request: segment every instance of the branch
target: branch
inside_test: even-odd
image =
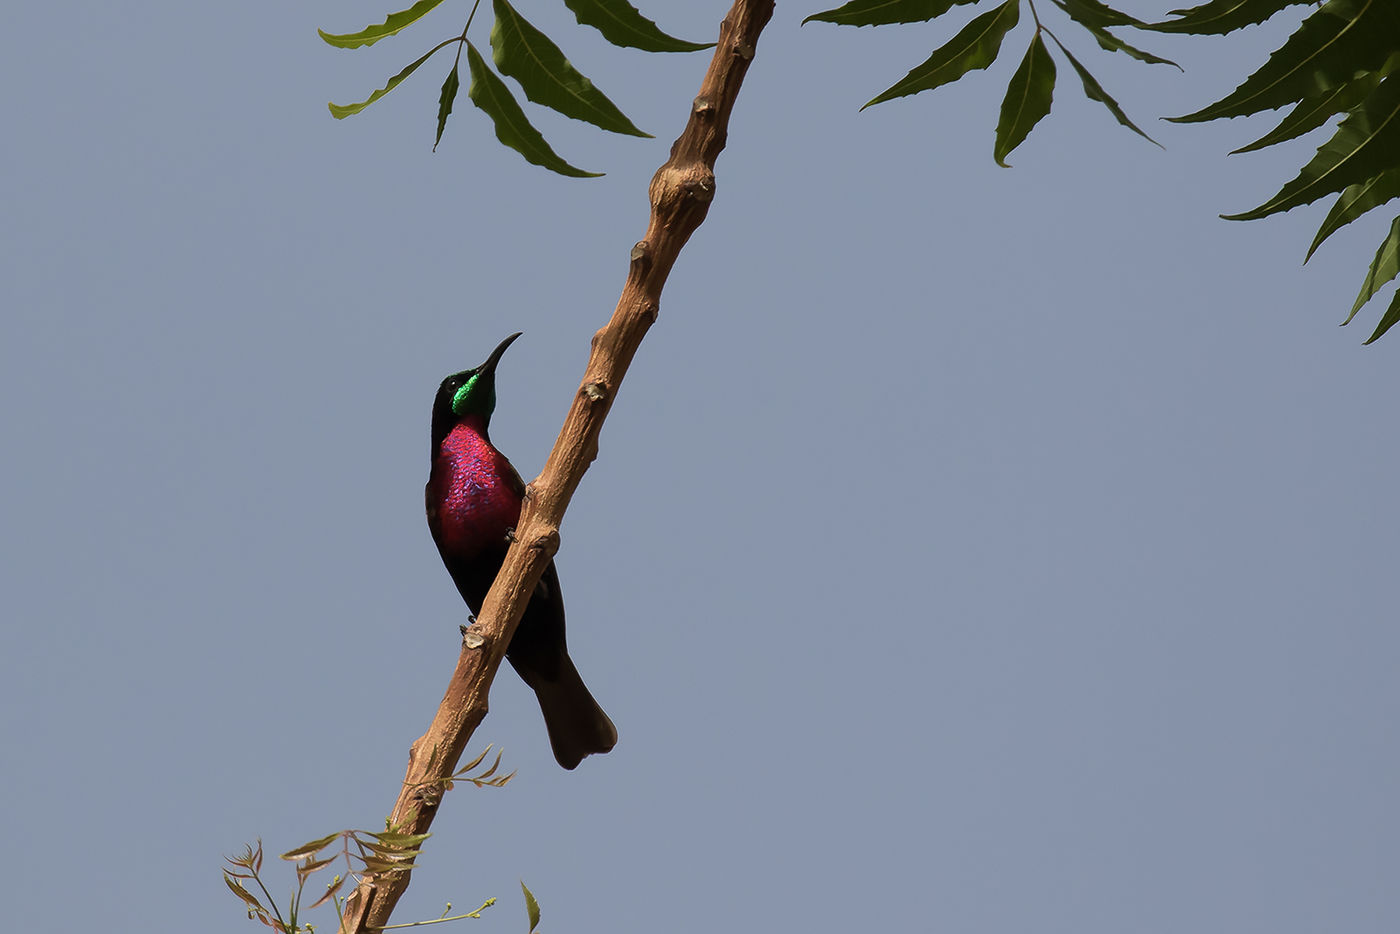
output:
[[[444,788],[471,735],[486,714],[489,688],[532,592],[559,545],[559,526],[569,501],[598,450],[599,433],[618,388],[641,341],[658,314],[662,288],[684,244],[704,220],[715,191],[713,166],[726,141],[729,118],[760,34],[772,14],[775,0],[737,0],[720,27],[719,41],[686,126],[650,183],[651,214],[646,236],[632,247],[628,276],[612,319],[594,335],[589,363],[560,434],[540,476],[528,486],[515,537],[500,572],[466,638],[447,692],[427,732],[412,744],[404,785],[390,817],[390,829],[403,833],[426,833],[436,813]],[[341,934],[361,934],[384,927],[410,880],[410,867],[398,871],[367,873],[346,904]]]

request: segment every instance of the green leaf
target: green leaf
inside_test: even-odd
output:
[[[1019,15],[1019,0],[1007,0],[1002,5],[975,18],[945,45],[934,51],[924,63],[909,72],[904,78],[864,105],[861,109],[895,98],[927,91],[956,80],[972,69],[985,69],[996,59],[1001,43],[1008,31],[1016,25]]]
[[[522,880],[521,885],[526,904],[529,923],[529,932],[534,932],[539,923],[540,917],[540,911],[538,903],[535,897]]]
[[[974,3],[978,0],[851,0],[841,7],[808,16],[801,22],[820,21],[849,26],[858,26],[921,22],[926,21],[944,13],[954,5]]]
[[[1114,26],[1128,26],[1141,27],[1145,25],[1142,21],[1112,8],[1096,0],[1055,0],[1056,4],[1075,20],[1085,25],[1091,24],[1103,27]]]
[[[1349,114],[1332,138],[1318,149],[1317,155],[1271,199],[1257,208],[1240,214],[1221,216],[1233,220],[1251,220],[1306,204],[1326,195],[1365,181],[1400,164],[1400,76],[1392,75],[1385,78],[1366,100]]]
[[[1400,290],[1397,290],[1388,309],[1383,315],[1375,331],[1363,344],[1370,344],[1378,339],[1393,325],[1400,320]]]
[[[1297,137],[1319,127],[1336,114],[1348,111],[1363,100],[1379,83],[1381,75],[1369,72],[1351,82],[1319,93],[1302,101],[1272,130],[1253,142],[1235,150],[1230,154],[1237,154],[1260,149]]]
[[[1393,0],[1330,0],[1303,21],[1299,29],[1232,93],[1213,104],[1186,116],[1167,118],[1175,122],[1195,122],[1246,115],[1290,105],[1323,91],[1351,82],[1359,73],[1381,69],[1392,54],[1400,50],[1400,16]]]
[[[1038,30],[1020,65],[1010,80],[1001,108],[994,149],[995,162],[1004,167],[1009,167],[1004,158],[1023,141],[1035,125],[1050,112],[1055,78],[1055,66]]]
[[[370,97],[361,102],[349,105],[327,104],[331,113],[338,120],[358,113],[380,99],[395,88],[436,52],[450,44],[460,41],[457,36],[440,43],[421,57],[407,66],[395,76],[391,77],[384,87],[375,91]]]
[[[1106,29],[1110,25],[1141,25],[1139,21],[1120,13],[1093,0],[1054,0],[1055,4],[1093,35],[1100,47],[1108,51],[1118,51],[1140,61],[1153,64],[1167,64],[1182,70],[1178,64],[1149,52],[1136,48]]]
[[[472,81],[468,94],[470,100],[493,120],[497,138],[504,144],[520,153],[526,160],[562,175],[573,177],[596,177],[601,175],[576,168],[562,159],[552,150],[539,132],[529,123],[520,107],[503,81],[491,71],[470,41],[467,48],[470,74]]]
[[[406,10],[389,14],[383,24],[367,27],[359,32],[351,34],[334,35],[318,29],[318,33],[324,41],[333,46],[343,48],[355,48],[371,45],[383,38],[396,34],[421,18],[441,3],[443,0],[419,0]]]
[[[1376,292],[1400,273],[1400,215],[1393,220],[1389,234],[1382,242],[1374,258],[1360,292],[1348,316],[1343,325],[1350,323],[1360,309],[1374,296]]]
[[[1052,38],[1078,74],[1085,94],[1088,98],[1101,102],[1122,125],[1132,130],[1156,145],[1161,146],[1132,122],[1116,101],[1106,91],[1093,75],[1051,34]]]
[[[1225,34],[1239,28],[1263,22],[1287,7],[1312,0],[1213,0],[1189,9],[1172,11],[1172,15],[1180,18],[1160,23],[1146,24],[1142,28],[1163,32],[1198,34]]]
[[[1400,197],[1400,167],[1386,170],[1364,182],[1349,186],[1343,191],[1325,219],[1307,253],[1306,262],[1325,239],[1337,230],[1363,214],[1395,198]]]
[[[458,63],[454,64],[442,87],[440,97],[437,127],[433,151],[435,151],[441,139],[448,117],[452,111],[455,98],[460,86]]]
[[[572,11],[580,24],[593,27],[608,41],[617,46],[634,48],[652,52],[692,52],[714,47],[715,43],[693,43],[670,36],[659,29],[654,22],[646,18],[634,7],[625,0],[564,0],[566,7]]]
[[[566,116],[588,122],[610,132],[650,138],[650,134],[641,131],[586,77],[573,68],[556,44],[527,21],[505,0],[492,0],[496,19],[490,36],[494,61],[502,74],[515,78],[530,101],[549,107]]]

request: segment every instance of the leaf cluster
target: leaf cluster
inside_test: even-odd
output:
[[[1272,130],[1234,152],[1247,152],[1293,140],[1341,116],[1341,121],[1309,162],[1268,201],[1249,211],[1221,216],[1234,220],[1252,220],[1283,212],[1333,194],[1337,196],[1307,252],[1308,259],[1333,232],[1400,195],[1400,28],[1400,5],[1393,0],[1327,0],[1310,13],[1285,43],[1231,93],[1212,104],[1174,120],[1178,122],[1195,122],[1248,115],[1288,107],[1288,112]],[[1300,0],[1215,0],[1176,14],[1177,19],[1151,27],[1162,31],[1199,34],[1222,33],[1264,21]],[[1344,325],[1400,272],[1400,218],[1397,214],[1379,247]],[[1400,294],[1398,290],[1366,343],[1374,342],[1400,319]]]
[[[392,77],[365,100],[347,105],[329,104],[330,113],[338,119],[357,114],[392,91],[437,52],[455,44],[458,52],[441,88],[434,150],[440,142],[461,85],[460,63],[464,48],[467,56],[470,101],[491,119],[498,140],[521,154],[528,161],[562,175],[591,178],[601,174],[580,169],[559,156],[532,123],[504,77],[514,81],[530,102],[613,133],[649,138],[610,99],[570,62],[556,42],[527,20],[508,0],[492,0],[493,23],[489,36],[491,63],[468,37],[480,0],[475,0],[460,35],[443,39]],[[710,48],[714,44],[688,42],[666,34],[625,0],[562,0],[580,25],[592,27],[611,44],[651,52],[688,52]],[[336,34],[320,31],[323,40],[334,47],[351,49],[367,47],[412,25],[441,4],[443,0],[420,0],[407,9],[386,15],[385,21],[354,33]]]
[[[399,873],[411,871],[429,833],[409,834],[388,826],[385,831],[341,830],[308,842],[280,855],[280,859],[295,863],[296,885],[284,909],[273,899],[262,878],[263,850],[260,839],[255,846],[245,846],[243,854],[225,858],[232,868],[224,869],[224,881],[232,893],[241,900],[250,919],[255,919],[280,934],[314,933],[314,926],[301,920],[303,911],[311,911],[329,902],[335,907],[338,922],[343,923],[344,898],[339,896],[347,881],[366,873]],[[441,790],[450,790],[456,781],[467,781],[477,787],[503,787],[516,773],[498,774],[502,755],[499,750],[491,766],[479,774],[472,774],[485,760],[491,749],[489,745],[482,753],[440,783]],[[339,861],[343,859],[345,872],[335,875],[315,901],[303,909],[303,897],[311,876]],[[491,897],[473,912],[452,916],[450,902],[440,919],[393,926],[402,927],[479,917],[481,912],[496,902]],[[538,922],[539,906],[522,882],[532,931]],[[323,856],[339,840],[339,851]],[[244,883],[251,882],[257,893]]]
[[[249,846],[238,856],[225,858],[232,867],[224,870],[225,885],[243,902],[249,917],[282,934],[297,934],[314,930],[312,924],[302,922],[302,910],[313,910],[328,902],[335,906],[338,920],[342,921],[343,900],[337,897],[347,880],[362,872],[404,872],[412,869],[421,844],[430,835],[354,830],[343,830],[309,842],[280,855],[281,859],[295,863],[296,885],[284,911],[277,906],[261,876],[263,853],[261,841],[254,847]],[[334,876],[317,899],[304,909],[301,903],[311,876],[343,858],[346,872]],[[341,844],[340,851],[327,856],[321,855],[337,841]],[[260,893],[261,897],[243,884],[250,880]],[[495,900],[489,900],[482,908],[488,907]]]
[[[1046,36],[1075,73],[1086,97],[1103,105],[1119,123],[1153,142],[1046,23],[1035,0],[1003,0],[973,18],[949,40],[936,48],[927,59],[863,106],[868,107],[900,97],[922,93],[956,81],[973,70],[986,69],[996,61],[1006,36],[1020,24],[1022,7],[1029,9],[1033,29],[1028,47],[1004,92],[992,151],[997,164],[1008,167],[1006,158],[1050,111],[1058,72]],[[1145,23],[1095,0],[1042,0],[1042,7],[1064,16],[1073,28],[1086,32],[1103,50],[1121,53],[1144,63],[1179,65],[1131,44],[1110,30],[1119,27],[1147,28]],[[803,22],[824,22],[855,27],[919,23],[946,15],[954,6],[971,5],[978,0],[851,0],[843,6],[808,16]]]
[[[485,760],[493,746],[489,744],[476,758],[459,767],[448,777],[416,788],[425,791],[431,786],[437,787],[444,791],[453,789],[456,781],[469,782],[478,788],[489,787],[503,787],[517,774],[514,770],[506,774],[498,774],[503,752],[499,749],[491,766],[479,774],[471,775]],[[431,752],[428,760],[430,764],[436,760],[438,750],[436,746]]]
[[[1400,3],[1395,0],[1325,0],[1305,18],[1298,30],[1234,91],[1210,105],[1173,121],[1185,123],[1243,116],[1286,107],[1291,108],[1275,128],[1235,152],[1246,152],[1290,141],[1341,116],[1333,135],[1275,196],[1253,210],[1222,216],[1236,220],[1258,219],[1332,195],[1338,196],[1307,252],[1308,258],[1334,231],[1400,195],[1400,35]],[[995,63],[1007,35],[1020,24],[1022,7],[1030,11],[1033,28],[1030,43],[1004,91],[992,154],[1001,166],[1050,110],[1058,71],[1046,37],[1078,76],[1085,96],[1104,105],[1119,123],[1150,139],[1045,22],[1041,11],[1057,11],[1106,51],[1121,53],[1146,64],[1176,64],[1127,42],[1120,32],[1221,35],[1262,23],[1305,0],[1214,0],[1173,12],[1166,22],[1148,23],[1094,0],[996,0],[930,54],[929,58],[867,103],[866,107],[940,87]],[[954,7],[976,4],[979,0],[853,0],[803,20],[858,27],[925,22],[947,16]],[[1378,249],[1345,324],[1400,272],[1400,215]],[[1400,294],[1398,290],[1367,343],[1374,341],[1400,319]]]

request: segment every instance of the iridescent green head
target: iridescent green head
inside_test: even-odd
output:
[[[517,332],[500,343],[481,366],[454,374],[443,380],[435,398],[432,417],[433,449],[434,454],[442,441],[449,434],[454,426],[469,418],[479,420],[481,431],[485,432],[495,407],[495,369],[503,353],[521,334]]]

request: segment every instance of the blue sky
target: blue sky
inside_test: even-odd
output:
[[[925,57],[955,24],[861,31],[798,23],[811,9],[782,4],[760,45],[732,123],[710,215],[681,258],[563,526],[559,560],[575,661],[622,735],[617,750],[568,773],[555,766],[529,691],[505,673],[472,748],[495,742],[519,776],[504,790],[454,791],[396,921],[501,899],[472,929],[522,931],[519,878],[541,898],[545,930],[916,930],[975,933],[1395,931],[1399,688],[1391,564],[1397,544],[1394,336],[1363,349],[1379,309],[1339,330],[1385,222],[1368,218],[1300,265],[1323,205],[1244,225],[1216,217],[1265,201],[1320,144],[1225,158],[1273,125],[1276,114],[1202,127],[1161,123],[1229,91],[1295,26],[1302,11],[1245,38],[1148,42],[1187,72],[1115,60],[1067,28],[1060,33],[1164,150],[1122,129],[1063,72],[1051,116],[1001,170],[990,158],[997,106],[1030,27],[1010,35],[1002,63],[935,94],[857,109]],[[573,24],[562,4],[522,6],[654,141],[625,139],[531,110],[559,153],[606,178],[566,181],[523,163],[462,98],[437,154],[430,152],[444,57],[357,118],[332,121],[324,102],[358,100],[452,29],[454,10],[361,53],[326,48],[314,28],[347,31],[383,18],[377,4],[227,7],[162,3],[27,6],[9,15],[0,292],[6,457],[2,582],[9,599],[0,672],[10,923],[19,930],[253,930],[220,882],[221,857],[260,836],[272,853],[346,826],[378,828],[454,664],[463,609],[422,520],[430,402],[441,376],[477,363],[509,332],[526,332],[502,360],[493,437],[528,478],[542,465],[646,221],[646,183],[682,125],[707,59],[616,51]],[[724,3],[644,10],[677,36],[712,36]]]

